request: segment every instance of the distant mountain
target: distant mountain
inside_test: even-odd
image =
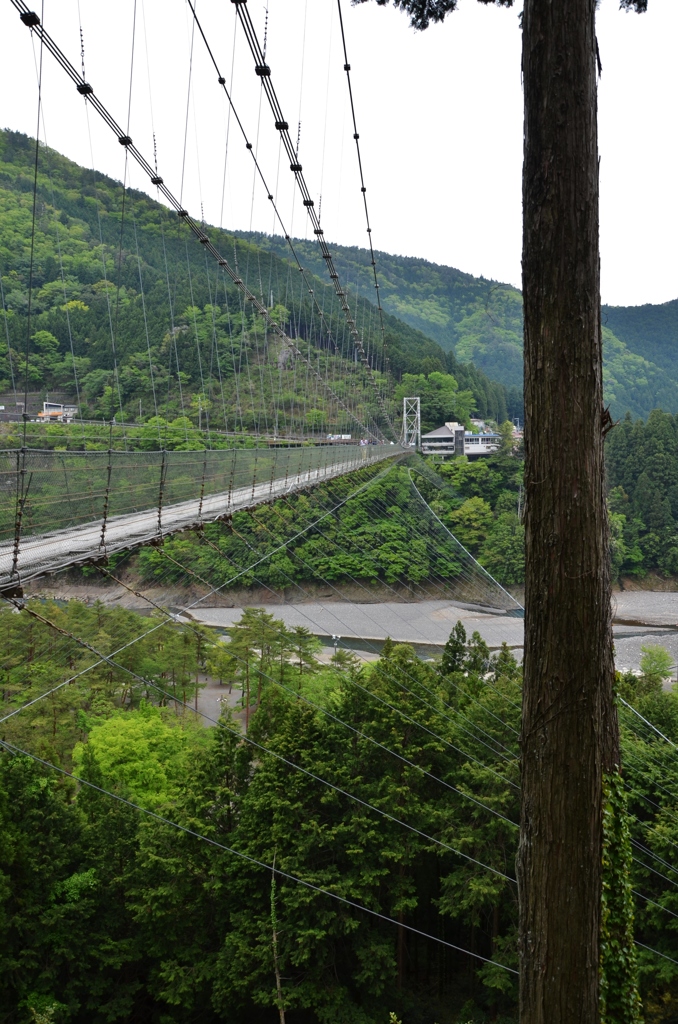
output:
[[[672,377],[678,379],[678,299],[661,304],[625,307],[611,306],[603,306],[603,324],[631,351],[645,358],[670,373]]]
[[[82,414],[95,419],[109,418],[116,408],[110,334],[115,328],[120,394],[126,418],[148,416],[152,401],[154,375],[160,413],[169,416],[184,412],[199,420],[204,398],[203,365],[210,366],[223,346],[223,356],[232,366],[231,320],[242,316],[238,292],[230,285],[216,297],[224,322],[212,320],[213,293],[199,252],[179,237],[176,218],[143,193],[131,192],[128,216],[122,221],[120,183],[80,167],[51,150],[43,149],[39,171],[32,322],[35,333],[30,367],[31,391],[73,390],[74,369],[79,377]],[[391,368],[395,377],[441,370],[454,374],[461,390],[471,390],[481,417],[522,416],[522,309],[519,289],[424,260],[376,253]],[[603,308],[605,394],[616,419],[627,411],[644,419],[654,407],[678,414],[678,300],[657,306]],[[14,369],[21,374],[25,338],[32,199],[33,142],[19,133],[0,132],[0,271],[5,315],[0,326],[0,392],[10,390]],[[209,230],[212,237],[246,267],[256,263],[258,278],[280,282],[282,298],[290,270],[289,252],[283,237]],[[359,297],[360,323],[376,325],[374,277],[366,249],[331,245],[341,280]],[[331,296],[324,262],[314,240],[293,242],[305,266],[315,277],[316,296]],[[293,330],[303,337],[313,330],[314,314],[308,297],[300,297]],[[221,365],[222,376],[236,371]],[[172,311],[167,303],[171,281]]]
[[[419,258],[396,256],[378,251],[376,255],[382,301],[385,310],[438,343],[445,351],[453,352],[458,361],[473,364],[491,378],[510,388],[522,386],[522,300],[520,291],[511,285],[473,276],[450,267],[441,266]],[[635,307],[602,307],[605,395],[614,417],[623,416],[628,409],[634,416],[645,418],[654,407],[678,414],[678,299],[664,304]],[[331,245],[342,275],[364,296],[371,299],[375,293],[368,251],[357,247]],[[314,241],[294,240],[306,266],[320,275],[323,261]],[[284,253],[285,241],[280,238],[246,234],[260,246]]]
[[[38,401],[56,390],[77,397],[84,418],[100,420],[122,413],[126,422],[146,421],[154,410],[167,419],[187,417],[199,425],[208,407],[213,428],[252,430],[272,420],[278,407],[304,407],[308,390],[305,374],[295,372],[295,360],[284,360],[271,375],[257,315],[242,306],[239,290],[207,263],[204,252],[187,237],[175,215],[143,193],[128,189],[124,216],[121,183],[76,164],[46,147],[40,147],[33,259],[29,388]],[[14,399],[24,380],[32,230],[34,141],[19,133],[0,130],[0,390]],[[266,240],[265,251],[225,231],[209,228],[210,238],[243,269],[243,277],[275,307],[288,330],[314,347],[309,359],[328,360],[323,371],[339,390],[351,387],[355,353],[334,355],[319,341],[316,312],[309,295],[293,293],[289,283],[296,275],[283,239],[281,247]],[[467,360],[459,364],[451,349],[389,312],[384,322],[390,367],[397,383],[404,374],[454,373],[460,390],[471,390],[478,414],[501,420],[522,414],[522,393],[491,380]],[[307,260],[314,292],[341,346],[346,331],[323,262]],[[373,292],[361,287],[354,313],[369,345],[379,335]],[[315,387],[309,425],[327,420],[326,398]],[[370,388],[365,390],[365,413],[379,414]]]

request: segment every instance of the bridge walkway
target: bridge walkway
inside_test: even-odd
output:
[[[404,454],[402,447],[391,445],[316,446],[298,449],[238,449],[198,452],[89,452],[13,451],[0,453],[0,590],[10,591],[32,578],[99,559],[152,542],[170,534],[231,515],[387,459]]]

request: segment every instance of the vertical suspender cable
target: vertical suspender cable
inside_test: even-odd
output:
[[[372,231],[370,223],[361,153],[351,78],[351,66],[348,60],[346,40],[341,4],[341,0],[337,0],[337,5],[339,17],[344,57],[344,70],[346,75],[353,126],[353,135],[356,145],[356,149],[365,216],[367,233],[376,294],[377,306],[379,312],[384,362],[384,368],[388,369],[388,359],[383,312],[383,308],[381,304],[380,290],[372,239]]]
[[[17,580],[17,588],[21,588],[18,565],[22,526],[30,479],[26,482],[27,425],[29,420],[28,407],[29,369],[31,324],[37,199],[37,183],[39,160],[39,146],[42,92],[43,44],[41,39],[38,80],[38,93],[37,116],[34,161],[31,240],[30,253],[24,377],[24,397],[22,417],[23,421],[23,439],[20,459],[17,463],[16,496],[15,529],[12,571],[12,578]],[[32,30],[35,23],[30,17],[24,22]],[[44,20],[44,0],[43,0],[40,20]]]
[[[10,339],[7,310],[5,302],[4,289],[2,278],[2,270],[0,267],[0,297],[2,304],[3,320],[4,320],[6,340],[10,373],[15,404],[15,408],[17,404],[17,396],[16,381],[13,362]]]

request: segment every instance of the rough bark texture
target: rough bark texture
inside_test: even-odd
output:
[[[525,315],[526,585],[521,836],[518,863],[521,909],[521,1024],[594,1024],[599,1020],[598,991],[602,824],[602,774],[618,760],[618,737],[614,706],[607,526],[603,486],[603,412],[599,282],[595,0],[525,0],[523,27],[523,64],[525,109],[523,282]]]

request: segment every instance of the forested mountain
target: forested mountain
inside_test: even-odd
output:
[[[462,362],[473,362],[483,373],[511,388],[522,387],[522,298],[519,290],[509,285],[469,275],[450,267],[438,265],[419,258],[396,256],[380,252],[376,254],[383,305],[386,310],[435,341]],[[606,399],[615,418],[628,412],[645,418],[653,408],[662,408],[673,413],[678,412],[678,300],[661,305],[634,307],[603,307],[604,374]],[[374,289],[367,252],[357,247],[333,246],[344,274],[364,296],[372,296]],[[323,262],[314,242],[301,240],[295,242],[307,265],[318,272]],[[280,252],[284,243],[281,239],[250,235],[258,244]]]
[[[196,424],[208,414],[213,428],[257,432],[269,428],[275,400],[285,409],[303,404],[306,428],[337,429],[321,390],[316,386],[309,409],[307,375],[296,372],[296,362],[278,354],[275,375],[264,364],[261,349],[271,346],[254,314],[243,307],[238,289],[208,259],[174,214],[142,193],[127,190],[124,208],[122,184],[77,165],[45,147],[40,150],[28,386],[38,392],[59,389],[78,397],[84,417],[146,422],[156,411],[167,418],[185,417]],[[23,391],[33,195],[33,141],[17,133],[0,132],[0,278],[2,285],[0,340],[0,392]],[[214,241],[295,338],[301,339],[311,365],[332,382],[335,392],[363,402],[357,411],[364,416],[378,414],[373,396],[356,399],[355,375],[360,371],[349,348],[338,357],[321,338],[311,297],[299,287],[299,274],[289,260],[225,232],[206,227]],[[472,365],[463,365],[433,339],[389,314],[385,324],[390,369],[397,383],[404,373],[454,373],[460,391],[471,390],[478,414],[500,420],[521,413],[521,396],[492,381]],[[381,344],[374,304],[348,287],[357,322],[373,355]],[[323,278],[310,278],[315,294],[336,337],[346,334],[322,266]]]
[[[220,280],[213,267],[206,270],[204,253],[180,231],[176,218],[144,193],[128,191],[126,219],[121,226],[123,193],[120,183],[75,164],[49,149],[43,149],[38,184],[33,336],[28,380],[32,391],[65,390],[74,396],[76,376],[84,416],[110,418],[121,404],[126,421],[146,421],[156,408],[169,419],[184,415],[197,424],[201,410],[210,410],[213,426],[235,427],[236,410],[217,399],[205,367],[214,375],[215,355],[222,381],[234,379],[234,357],[244,339],[250,375],[259,372],[264,403],[273,401],[254,354],[258,347],[257,325],[243,312],[235,287]],[[522,312],[518,289],[414,258],[378,253],[377,257],[391,369],[397,382],[403,375],[443,371],[455,376],[460,391],[471,390],[477,414],[500,420],[522,414]],[[615,416],[646,416],[655,407],[678,413],[678,300],[658,306],[603,307],[606,397]],[[31,222],[33,142],[18,133],[0,132],[0,276],[4,311],[0,308],[0,393],[11,391],[13,381],[22,391]],[[292,266],[284,238],[209,230],[211,236],[244,270],[258,290],[277,300],[289,295]],[[374,288],[367,251],[358,248],[332,245],[340,275],[358,301],[359,319],[376,334]],[[294,242],[318,295],[328,295],[323,261],[314,241]],[[308,296],[297,296],[294,312],[284,306],[289,328],[303,337],[312,335],[313,313]],[[262,413],[251,407],[240,410],[239,430],[255,430]],[[114,336],[119,376],[115,382],[111,335]],[[347,366],[334,366],[334,375],[345,376]],[[288,399],[300,384],[289,381]],[[328,413],[319,407],[316,421]]]
[[[376,257],[383,306],[389,312],[434,340],[446,351],[454,351],[464,362],[472,359],[473,337],[500,345],[494,364],[501,369],[497,378],[508,384],[520,384],[522,380],[522,353],[515,348],[521,349],[522,313],[520,292],[511,286],[475,277],[450,267],[435,264],[419,258],[398,256],[378,251]],[[356,246],[333,245],[340,271],[362,294],[371,295],[375,289],[368,252]],[[300,239],[294,241],[306,264],[318,273],[322,265],[322,258],[315,242]],[[284,250],[284,239],[250,233],[238,233],[281,254]],[[484,357],[485,351],[476,345]]]
[[[603,306],[603,322],[630,351],[651,361],[669,373],[672,378],[678,379],[678,299],[656,305],[648,304],[632,307]]]

